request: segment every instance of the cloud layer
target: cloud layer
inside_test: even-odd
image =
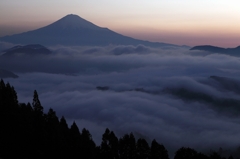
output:
[[[189,146],[202,151],[222,147],[228,149],[234,148],[240,145],[240,119],[238,113],[233,113],[239,110],[238,103],[229,110],[226,104],[223,111],[219,111],[218,104],[204,100],[198,96],[203,94],[214,99],[222,99],[240,101],[239,93],[235,88],[240,87],[240,58],[231,56],[216,54],[210,54],[206,52],[192,51],[182,48],[168,48],[162,49],[139,46],[135,47],[131,46],[85,47],[66,47],[60,46],[51,48],[55,52],[52,56],[27,59],[16,58],[6,61],[2,60],[0,66],[19,73],[20,78],[16,79],[7,79],[17,90],[20,101],[27,102],[32,100],[32,95],[34,88],[38,91],[40,99],[46,111],[51,107],[55,110],[59,116],[64,115],[70,123],[74,120],[77,122],[80,128],[85,127],[90,130],[95,140],[99,144],[101,140],[101,135],[106,127],[114,131],[119,137],[126,133],[133,132],[139,137],[144,137],[150,141],[154,138],[159,142],[164,144],[171,153],[182,146]],[[190,96],[184,98],[171,92],[173,90],[177,90],[182,88],[198,95],[196,99]],[[97,86],[106,86],[110,89],[103,91],[96,89]],[[235,86],[228,85],[230,82]]]

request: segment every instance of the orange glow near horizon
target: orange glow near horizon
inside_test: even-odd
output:
[[[161,28],[153,27],[140,27],[134,26],[136,27],[122,28],[114,28],[115,31],[125,35],[140,39],[152,41],[156,41],[160,42],[171,43],[179,45],[187,45],[191,46],[200,45],[206,45],[206,44],[224,47],[235,47],[240,45],[240,31],[238,28],[240,25],[238,26],[230,27],[221,25],[223,26],[220,27],[214,26],[211,28],[207,28],[207,26],[203,26],[199,27],[191,25],[187,26],[188,25],[184,26],[178,25],[177,28],[169,26],[165,25],[167,26],[161,26]]]

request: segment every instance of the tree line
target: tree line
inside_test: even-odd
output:
[[[136,139],[133,133],[126,134],[120,138],[116,137],[115,133],[107,128],[106,129],[102,136],[102,143],[98,146],[95,144],[89,131],[84,127],[81,132],[74,121],[69,127],[64,117],[58,118],[55,111],[50,108],[46,114],[44,112],[36,90],[34,91],[32,103],[19,103],[16,91],[13,86],[1,80],[0,83],[0,158],[7,159],[38,159],[42,158],[51,159],[112,159],[169,159],[168,152],[164,145],[160,144],[154,139],[150,144],[143,138]],[[209,155],[202,154],[191,148],[182,147],[175,152],[174,159],[225,159],[215,152],[214,152]],[[230,155],[228,159],[234,159]]]

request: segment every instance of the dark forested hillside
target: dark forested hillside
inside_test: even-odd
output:
[[[55,111],[53,109],[49,109],[47,113],[44,113],[43,108],[39,99],[36,89],[33,94],[33,99],[32,103],[21,103],[18,101],[17,94],[13,86],[1,80],[0,83],[0,127],[1,125],[0,134],[0,158],[7,159],[36,159],[40,158],[53,159],[76,159],[80,158],[85,159],[169,159],[168,152],[163,145],[154,140],[150,144],[143,138],[136,139],[133,133],[127,134],[120,138],[117,138],[113,131],[111,131],[107,128],[103,134],[101,143],[98,147],[93,140],[90,132],[85,128],[79,129],[74,121],[69,127],[64,117],[58,118]],[[194,149],[183,147],[176,151],[174,159],[223,159],[220,155],[215,152],[207,156],[194,150]],[[234,159],[231,155],[228,159]]]

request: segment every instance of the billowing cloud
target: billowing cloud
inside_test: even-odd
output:
[[[143,46],[120,46],[96,47],[92,48],[84,47],[74,47],[70,48],[61,46],[53,48],[54,54],[51,56],[26,59],[20,60],[16,58],[6,62],[2,61],[0,65],[6,69],[18,72],[20,78],[16,79],[7,79],[17,90],[20,101],[25,102],[32,100],[32,94],[34,89],[38,90],[40,99],[46,111],[51,107],[55,110],[59,116],[65,115],[70,124],[74,119],[80,128],[85,127],[90,130],[98,145],[101,140],[101,135],[106,127],[114,131],[119,137],[126,133],[133,132],[139,137],[145,137],[149,142],[154,138],[165,145],[171,153],[182,146],[189,146],[204,151],[221,147],[228,149],[234,148],[240,145],[240,121],[238,104],[240,100],[239,91],[233,88],[239,88],[240,84],[239,67],[240,69],[240,58],[231,56],[201,52],[192,52],[185,49],[170,48],[166,49],[150,48]],[[99,90],[95,88],[99,86],[103,87],[106,86],[110,89],[104,90]],[[186,91],[179,94],[173,93],[182,89]],[[218,106],[224,106],[223,111],[219,111]],[[217,102],[227,101],[226,106]]]

